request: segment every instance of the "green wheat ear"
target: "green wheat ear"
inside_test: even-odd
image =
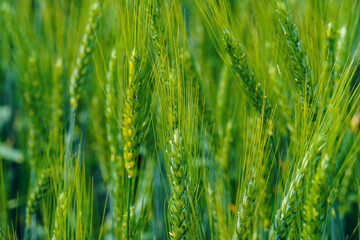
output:
[[[112,215],[114,234],[117,238],[121,232],[121,225],[123,214],[123,203],[121,195],[122,195],[123,181],[123,157],[119,152],[118,125],[116,118],[117,118],[116,93],[115,83],[116,79],[116,68],[118,59],[117,52],[116,48],[112,48],[111,55],[108,66],[108,70],[106,78],[106,84],[105,88],[106,96],[105,102],[106,106],[105,117],[106,115],[106,124],[107,142],[109,146],[110,154],[110,159],[111,167],[110,171],[112,180],[111,188],[112,194],[112,206],[113,211]]]
[[[115,74],[117,59],[117,53],[115,47],[111,53],[111,57],[109,63],[109,68],[106,79],[106,85],[105,90],[107,95],[106,98],[106,109],[105,113],[106,119],[106,124],[107,140],[109,145],[110,153],[110,162],[114,162],[117,157],[117,150],[118,146],[117,145],[116,112],[116,107],[115,84],[114,86],[115,78]]]
[[[184,157],[184,151],[183,147],[182,138],[178,129],[174,131],[173,139],[169,140],[170,148],[169,156],[170,164],[170,179],[172,183],[171,186],[171,197],[169,205],[170,211],[170,239],[182,239],[186,238],[189,225],[188,218],[188,205],[189,203],[187,189],[187,167],[186,160]]]
[[[96,31],[99,25],[100,18],[101,12],[101,4],[97,1],[92,4],[89,18],[86,27],[85,31],[77,58],[75,67],[71,76],[70,85],[70,99],[71,111],[74,112],[78,109],[78,102],[80,98],[83,85],[89,71],[90,63],[93,51],[95,46],[96,40]]]
[[[291,230],[297,215],[300,211],[305,192],[306,182],[306,175],[308,172],[314,170],[310,167],[314,166],[318,158],[324,147],[324,134],[319,134],[314,137],[311,145],[304,155],[300,162],[300,166],[298,166],[291,179],[288,190],[284,195],[282,199],[281,204],[279,208],[276,213],[273,225],[271,231],[271,239],[288,239],[290,234],[295,234]]]
[[[44,149],[44,139],[47,134],[45,128],[45,122],[43,114],[38,110],[42,108],[43,97],[41,89],[41,78],[40,73],[38,56],[33,52],[28,59],[27,63],[28,65],[28,75],[24,86],[28,86],[27,87],[24,92],[24,96],[29,122],[28,150],[30,159],[30,165],[33,166],[36,164],[36,158],[40,152]],[[38,123],[43,123],[43,125],[39,125]]]
[[[144,76],[140,65],[141,63],[140,56],[137,56],[136,50],[134,49],[131,56],[129,64],[129,75],[128,88],[126,92],[126,98],[123,113],[123,127],[122,131],[124,143],[123,148],[125,165],[129,178],[134,177],[136,160],[139,155],[140,145],[144,137],[148,121],[148,115],[147,117],[148,110],[146,106],[148,100],[147,97],[147,91]]]
[[[31,226],[31,217],[36,211],[38,206],[39,206],[42,199],[46,194],[48,191],[50,187],[50,169],[46,169],[41,174],[39,179],[35,185],[31,194],[27,202],[26,213],[26,226],[29,227]]]
[[[286,52],[286,58],[291,68],[292,72],[292,76],[303,102],[305,95],[309,100],[310,104],[314,102],[314,95],[315,93],[314,86],[312,86],[312,73],[309,65],[307,56],[304,51],[302,43],[299,37],[298,29],[293,20],[286,6],[282,1],[278,1],[276,13],[280,27],[279,38],[283,45]]]
[[[254,219],[255,213],[254,215],[256,204],[256,198],[257,194],[255,180],[254,178],[251,178],[246,189],[246,191],[242,199],[239,210],[237,218],[236,226],[235,231],[233,237],[234,240],[239,239],[252,239],[253,231]]]
[[[246,53],[242,49],[241,45],[236,41],[231,36],[227,29],[223,29],[223,43],[226,50],[230,57],[231,61],[231,65],[236,74],[241,78],[243,83],[242,87],[254,106],[260,113],[264,110],[264,118],[269,120],[272,109],[270,104],[262,88],[261,83],[256,80],[254,73],[251,69],[248,62]]]
[[[55,215],[55,220],[53,233],[52,240],[61,239],[63,239],[62,238],[64,234],[64,230],[66,233],[66,228],[63,228],[66,226],[66,222],[67,212],[69,207],[68,204],[69,204],[66,196],[64,192],[62,192],[61,194],[60,192],[59,198],[57,204]]]
[[[154,49],[158,58],[159,58],[164,50],[164,46],[166,45],[165,41],[164,34],[161,24],[161,17],[160,19],[161,13],[161,9],[158,5],[156,0],[147,0],[147,6],[146,11],[149,16],[150,20],[150,31],[151,37],[153,44]]]
[[[304,176],[302,172],[298,171],[295,175],[294,179],[291,183],[288,192],[281,203],[280,209],[276,213],[274,225],[272,231],[271,239],[287,239],[292,225],[299,208],[299,204],[303,196],[304,188]]]
[[[330,172],[330,159],[326,153],[322,158],[320,163],[316,170],[316,172],[313,177],[312,182],[310,188],[310,192],[306,199],[306,203],[304,207],[304,222],[302,234],[302,239],[320,239],[322,235],[321,229],[323,225],[323,221],[319,221],[319,219],[323,220],[326,218],[328,209],[327,204],[327,200],[330,188],[329,176]]]

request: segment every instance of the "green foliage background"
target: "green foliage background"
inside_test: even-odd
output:
[[[247,0],[77,0],[0,0],[0,239],[360,239],[358,228],[360,210],[359,126],[360,122],[358,77],[360,1],[320,0],[313,1]]]

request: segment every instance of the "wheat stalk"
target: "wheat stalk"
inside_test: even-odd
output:
[[[130,218],[129,224],[130,222],[131,226],[128,226],[128,221],[125,220],[128,219],[128,213],[126,212],[124,212],[122,224],[122,239],[137,239],[134,237],[136,234],[136,228],[135,223],[136,225],[135,213],[135,209],[133,205],[130,209],[130,213],[129,220]],[[130,231],[130,233],[128,233],[128,229],[132,229]]]

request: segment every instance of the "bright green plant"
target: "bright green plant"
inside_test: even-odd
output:
[[[359,238],[359,171],[359,95],[358,80],[359,57],[358,50],[360,1],[220,0],[109,0],[103,1],[1,0],[0,8],[0,239],[354,239]]]

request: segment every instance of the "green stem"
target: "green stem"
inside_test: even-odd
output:
[[[128,194],[128,201],[127,218],[127,239],[130,240],[130,213],[131,197],[131,192],[132,178],[129,178],[129,179],[128,183],[129,181]]]
[[[76,112],[72,110],[70,113],[70,122],[69,127],[65,141],[66,148],[65,151],[65,160],[67,168],[70,166],[70,158],[72,142],[73,138],[75,123]]]

